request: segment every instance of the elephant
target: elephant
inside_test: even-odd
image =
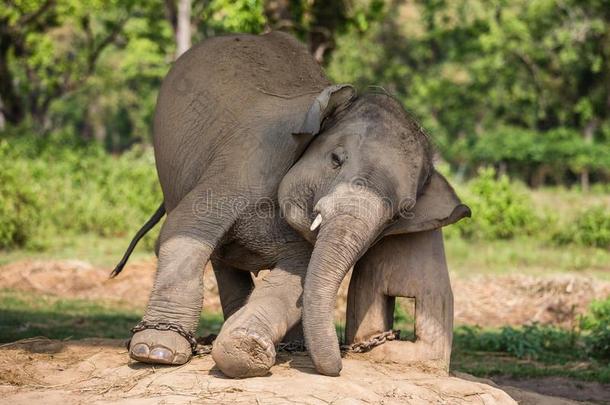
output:
[[[359,95],[350,84],[331,84],[304,46],[287,34],[273,32],[262,35],[236,34],[206,39],[178,58],[161,84],[153,122],[153,142],[157,171],[165,201],[145,228],[153,225],[167,212],[157,243],[158,264],[154,284],[142,322],[134,328],[129,350],[130,358],[147,363],[182,364],[190,359],[195,343],[193,337],[202,308],[203,267],[210,260],[215,273],[226,320],[211,352],[221,371],[232,378],[264,375],[275,361],[275,347],[290,330],[298,330],[301,319],[307,348],[318,372],[334,377],[341,371],[340,349],[331,319],[337,290],[345,274],[372,246],[390,236],[436,229],[470,215],[444,178],[433,168],[431,143],[417,123],[392,96],[372,92]],[[255,289],[250,273],[263,269],[271,270]],[[114,274],[118,274],[143,229],[137,235]],[[452,201],[452,206],[435,209],[439,202]]]

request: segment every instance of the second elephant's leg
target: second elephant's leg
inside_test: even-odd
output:
[[[212,258],[212,264],[218,287],[219,293],[224,319],[227,320],[233,314],[245,305],[254,287],[252,277],[250,272],[237,269],[218,260]]]
[[[346,338],[349,343],[365,341],[375,334],[390,329],[393,324],[394,297],[415,297],[415,326],[416,342],[391,342],[372,350],[371,355],[379,360],[402,362],[431,362],[447,370],[450,358],[453,322],[453,299],[444,252],[441,230],[434,230],[425,232],[387,237],[371,248],[355,267],[349,289],[346,325]]]
[[[301,317],[302,295],[303,284],[308,262],[308,256],[299,258],[292,258],[278,263],[254,289],[246,305],[239,310],[226,321],[213,346],[212,355],[217,365],[224,374],[231,377],[244,377],[266,375],[275,361],[275,345],[281,342],[288,331],[299,323]]]

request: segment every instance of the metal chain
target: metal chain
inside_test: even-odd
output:
[[[304,352],[306,351],[305,342],[302,340],[294,340],[292,341],[279,343],[276,347],[277,351],[282,351],[291,353],[294,352]]]
[[[192,352],[194,355],[198,354],[198,344],[195,338],[193,333],[187,331],[179,325],[171,323],[166,323],[162,322],[158,323],[154,323],[143,321],[141,321],[131,329],[132,334],[148,329],[152,329],[162,331],[172,331],[179,334],[186,339],[189,343],[191,347]],[[129,347],[130,341],[127,342],[127,347]]]
[[[347,352],[358,353],[364,353],[369,351],[373,348],[383,344],[388,341],[399,340],[400,338],[400,330],[393,331],[391,330],[384,332],[374,335],[368,340],[364,342],[360,342],[349,345],[341,345],[341,351]]]
[[[147,329],[153,329],[163,331],[172,331],[177,333],[184,337],[190,344],[193,355],[202,355],[211,353],[213,340],[214,341],[218,335],[212,334],[205,337],[201,337],[195,338],[193,334],[184,330],[180,325],[169,323],[153,323],[142,321],[131,329],[132,334]],[[390,330],[372,336],[369,340],[348,345],[341,345],[339,349],[343,352],[364,353],[370,350],[387,342],[400,339],[400,330]],[[277,351],[291,352],[302,352],[306,351],[305,342],[302,340],[292,340],[294,341],[279,343],[276,347]],[[129,350],[130,339],[127,343],[127,347]]]
[[[217,336],[216,334],[210,334],[204,337],[197,337],[196,339],[197,343],[197,347],[196,352],[192,353],[195,355],[201,355],[210,354],[212,350],[212,345],[215,340]]]

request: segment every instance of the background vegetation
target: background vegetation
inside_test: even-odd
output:
[[[381,86],[397,96],[422,122],[434,139],[442,157],[459,176],[473,176],[479,167],[491,165],[531,185],[580,183],[585,190],[594,182],[608,181],[610,169],[610,3],[606,0],[458,0],[454,1],[338,0],[329,1],[299,0],[155,0],[144,3],[126,0],[80,2],[75,0],[5,0],[0,12],[0,95],[3,126],[43,136],[58,132],[77,139],[99,141],[108,151],[122,151],[137,143],[147,143],[157,89],[176,54],[193,42],[212,36],[235,31],[258,33],[273,29],[287,30],[301,38],[335,81],[353,83],[364,90],[369,85]]]
[[[448,175],[466,184],[460,190],[476,214],[474,220],[459,226],[459,235],[471,239],[506,239],[538,233],[553,244],[577,244],[607,248],[610,244],[608,205],[571,208],[568,221],[550,212],[535,213],[524,186],[556,185],[604,195],[610,187],[610,2],[601,0],[426,1],[336,0],[325,2],[309,0],[159,0],[143,3],[126,0],[80,2],[73,0],[7,0],[0,12],[0,247],[44,247],[47,235],[90,232],[104,237],[134,230],[154,209],[160,199],[150,152],[151,122],[158,87],[174,58],[193,42],[232,31],[259,33],[273,29],[287,30],[303,40],[334,81],[353,83],[365,91],[368,85],[381,86],[399,98],[422,123],[437,146],[440,161]]]

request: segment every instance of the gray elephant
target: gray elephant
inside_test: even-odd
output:
[[[154,121],[154,150],[165,203],[147,225],[151,225],[167,212],[158,242],[158,270],[143,321],[134,330],[129,353],[133,359],[149,363],[184,364],[191,356],[194,334],[202,307],[202,269],[210,259],[217,278],[226,321],[214,345],[212,356],[221,370],[229,376],[240,377],[265,374],[275,361],[275,345],[302,320],[306,344],[317,371],[327,375],[338,375],[342,366],[332,316],[337,289],[346,273],[369,248],[386,236],[435,229],[469,215],[445,180],[432,167],[430,143],[416,123],[393,98],[384,94],[357,95],[350,85],[331,85],[304,47],[288,35],[274,32],[260,36],[238,35],[211,38],[192,48],[177,60],[164,81],[159,94]],[[249,272],[272,269],[254,290]],[[448,211],[434,209],[438,201],[455,201]],[[428,196],[421,204],[417,200],[423,194]]]

